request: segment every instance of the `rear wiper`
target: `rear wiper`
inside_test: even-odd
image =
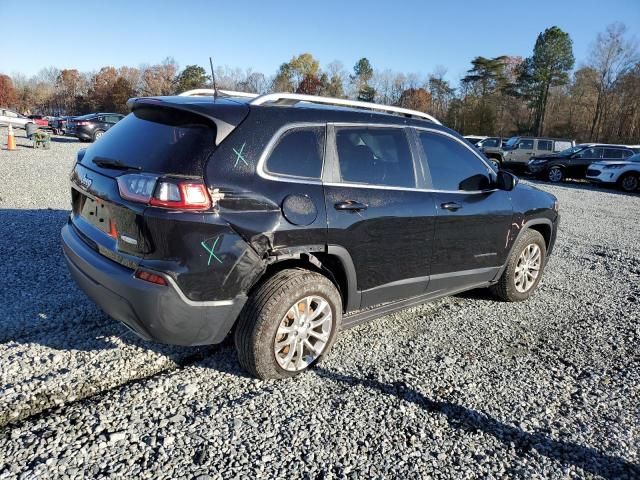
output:
[[[100,167],[113,169],[124,170],[142,170],[142,168],[137,166],[130,166],[125,164],[120,161],[101,158],[93,159],[93,163]]]

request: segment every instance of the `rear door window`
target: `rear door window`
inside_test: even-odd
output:
[[[475,154],[459,142],[444,135],[431,132],[419,131],[418,135],[426,158],[428,170],[430,172],[433,188],[437,190],[448,191],[477,191],[489,189],[491,184],[488,168]]]
[[[606,148],[608,149],[604,149],[604,153],[603,158],[606,159],[612,159],[612,160],[624,158],[622,149]]]
[[[403,128],[375,127],[341,127],[336,129],[336,145],[340,168],[340,174],[342,182],[395,187],[416,188],[416,179],[414,165],[406,134]]]
[[[538,150],[543,151],[552,151],[552,141],[548,140],[538,140]]]
[[[281,136],[272,150],[265,164],[266,171],[274,174],[297,177],[318,179],[321,177],[323,160],[325,128],[319,126],[294,128],[288,130]]]

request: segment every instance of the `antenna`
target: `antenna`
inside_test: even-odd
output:
[[[212,77],[212,85],[214,92],[214,98],[217,98],[217,89],[215,79],[215,75],[212,61],[212,57],[209,58],[210,62],[210,65]]]

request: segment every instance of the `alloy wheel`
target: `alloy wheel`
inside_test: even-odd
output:
[[[274,354],[280,367],[288,371],[301,371],[315,361],[325,350],[329,342],[333,328],[334,320],[330,304],[327,300],[317,295],[312,295],[299,300],[290,307],[280,323],[274,339]]]
[[[638,187],[638,179],[636,176],[632,175],[626,175],[628,176],[624,177],[621,183],[622,188],[626,191],[633,191],[637,189]]]
[[[515,286],[517,291],[521,293],[525,293],[533,287],[540,272],[541,262],[542,257],[540,248],[536,243],[531,243],[523,250],[518,259],[515,271]]]
[[[500,164],[497,160],[493,159],[489,159],[489,160],[491,164],[497,172],[500,168]]]
[[[562,171],[558,168],[553,167],[550,171],[549,169],[548,176],[549,180],[553,182],[558,182],[563,179],[562,178]]]

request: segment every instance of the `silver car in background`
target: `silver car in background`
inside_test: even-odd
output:
[[[0,126],[7,126],[11,125],[15,128],[22,128],[24,129],[27,124],[33,124],[34,121],[12,110],[5,108],[0,108]]]

